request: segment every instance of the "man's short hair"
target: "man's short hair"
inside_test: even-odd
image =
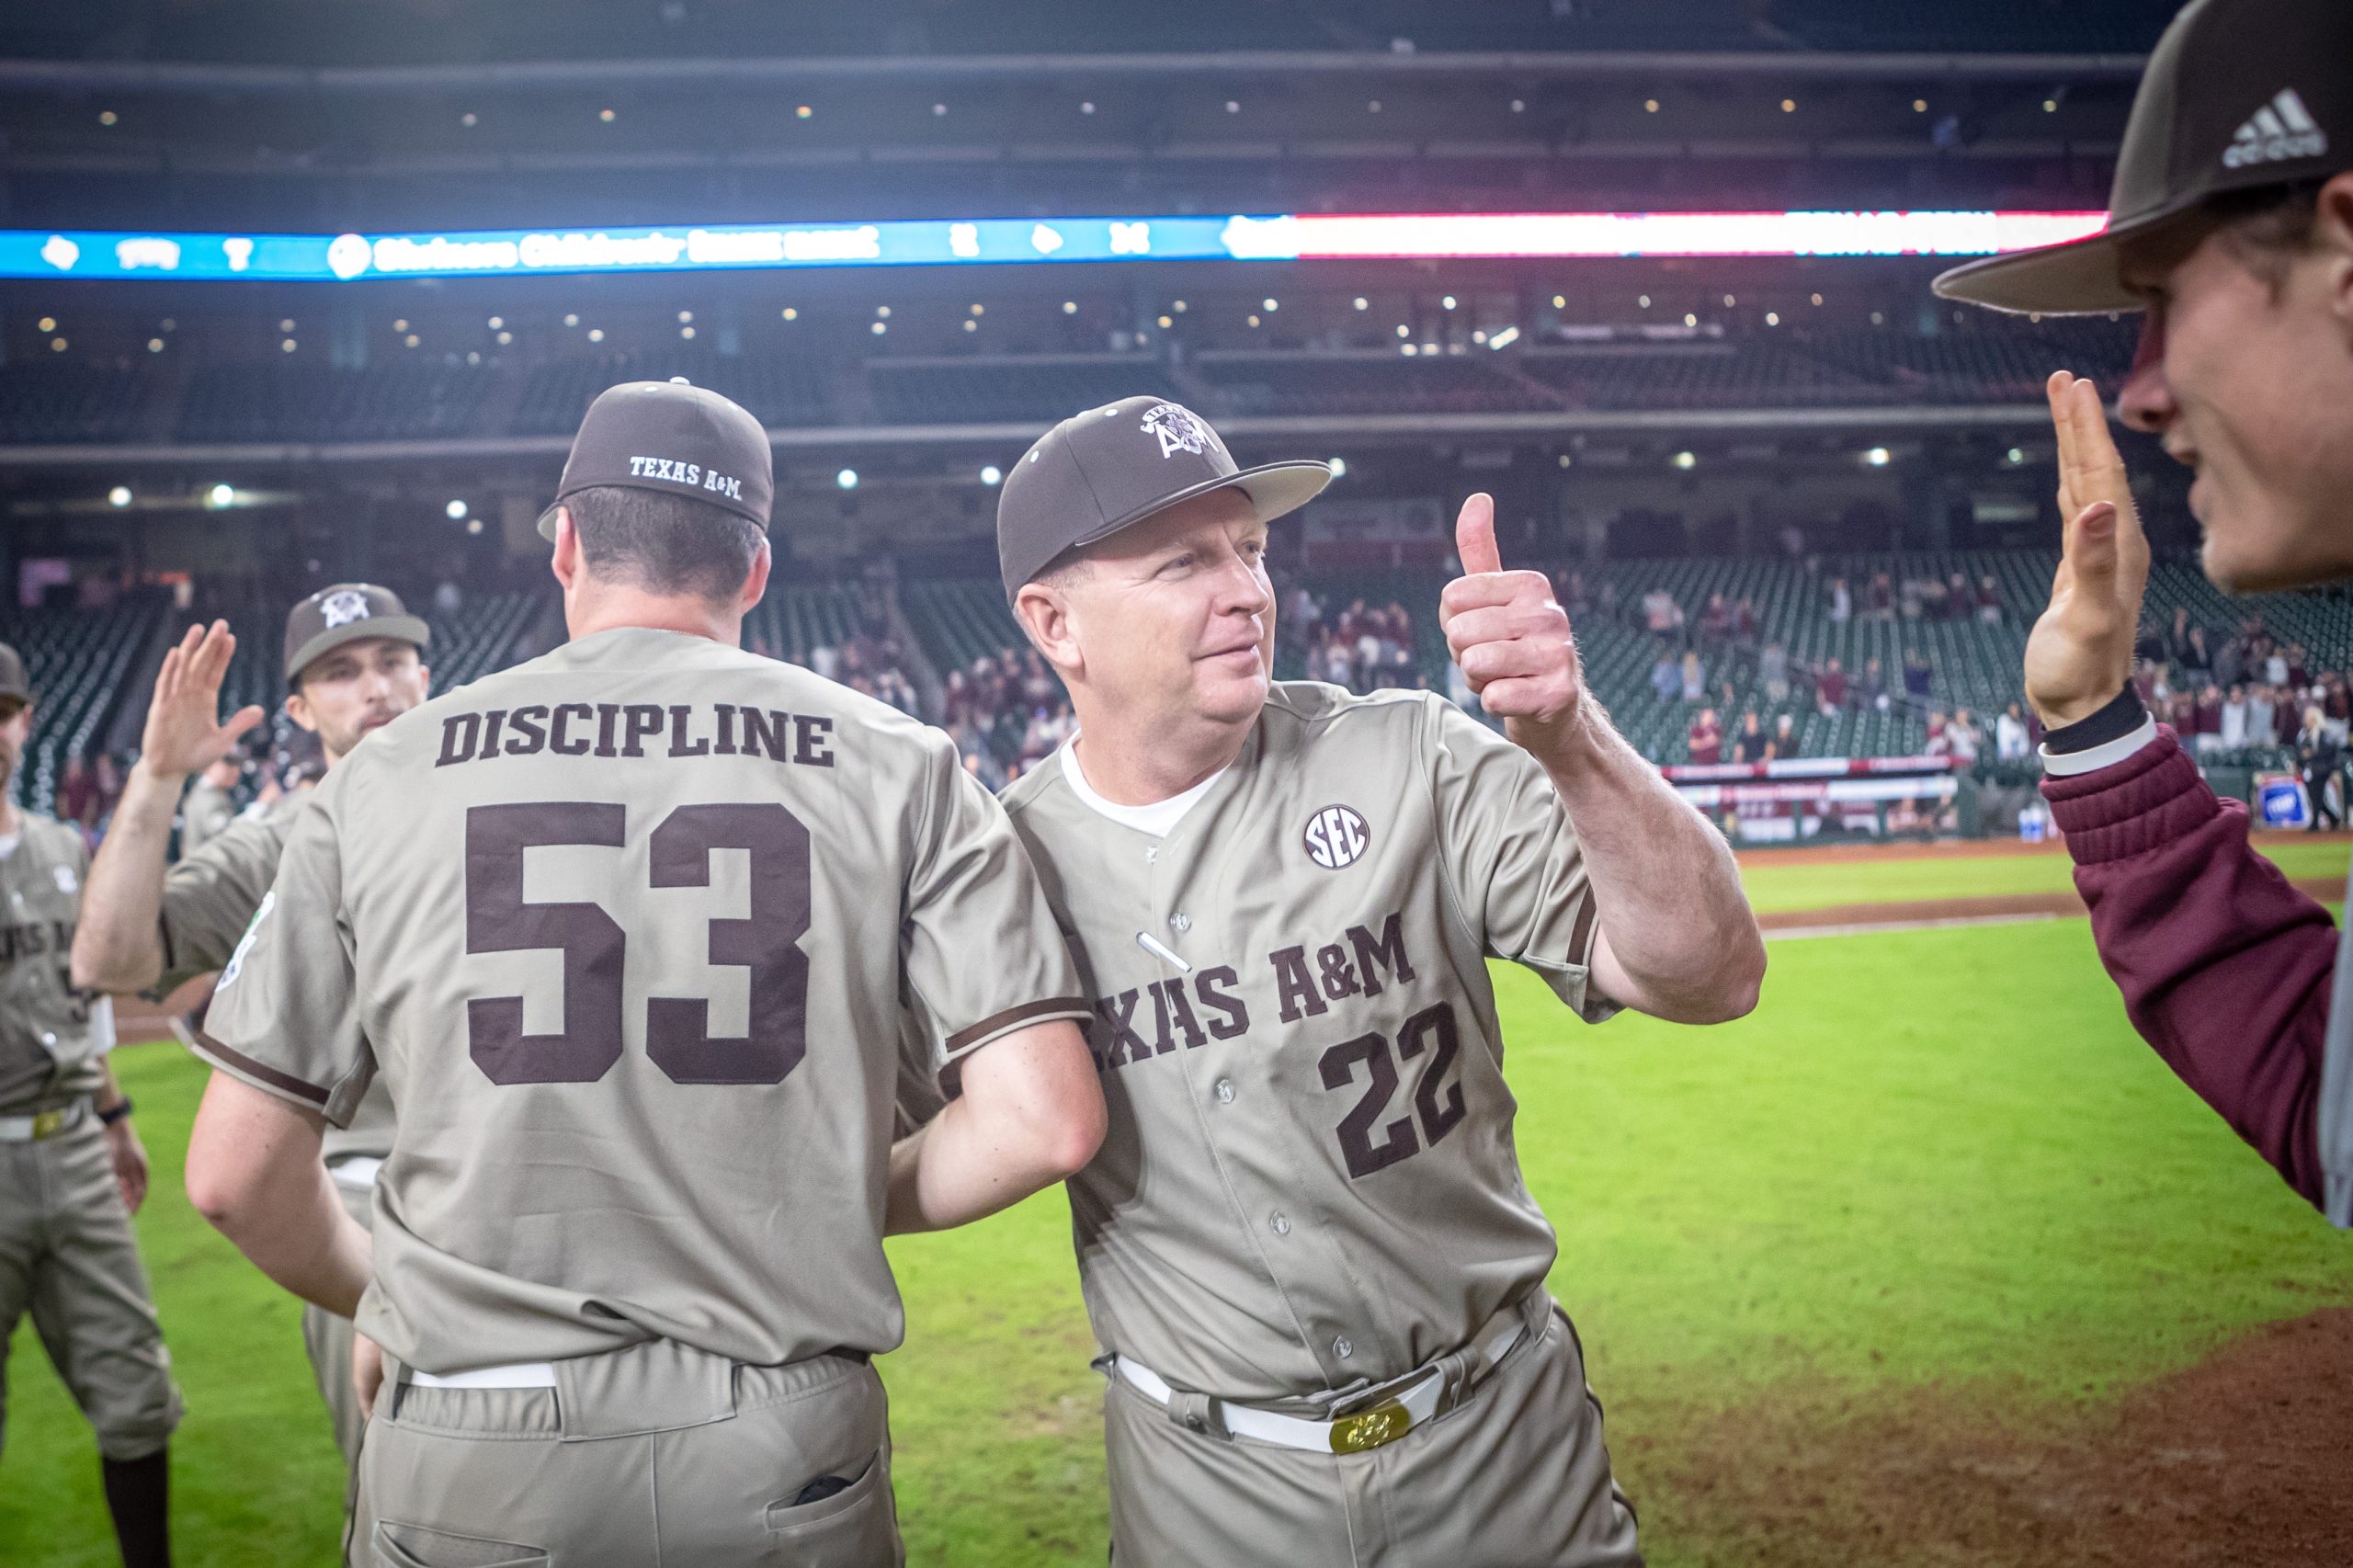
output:
[[[2317,222],[2319,195],[2332,176],[2226,192],[2209,199],[2205,212],[2218,224],[2233,251],[2278,291],[2284,282],[2288,262],[2312,244]]]
[[[732,602],[742,590],[764,540],[763,530],[745,517],[694,498],[634,487],[601,486],[580,490],[565,498],[589,570],[603,580],[628,584],[651,593],[691,596],[715,603]]]

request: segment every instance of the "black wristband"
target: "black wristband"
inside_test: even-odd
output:
[[[127,1096],[112,1106],[97,1110],[97,1115],[102,1125],[110,1127],[128,1118],[134,1110],[134,1101]]]
[[[2042,744],[2053,756],[2085,751],[2130,735],[2149,719],[2149,710],[2135,687],[2129,681],[2118,696],[2094,713],[2078,722],[2047,731]]]

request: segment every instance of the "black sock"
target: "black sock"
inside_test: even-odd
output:
[[[167,1520],[168,1483],[167,1450],[162,1449],[151,1456],[128,1461],[107,1460],[102,1462],[104,1494],[115,1528],[125,1568],[169,1568],[171,1561]]]

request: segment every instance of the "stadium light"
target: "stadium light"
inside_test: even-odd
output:
[[[985,485],[994,486],[1001,483],[1002,472],[995,464],[984,465],[980,472],[981,482]]]
[[[223,509],[233,506],[237,498],[233,485],[223,483],[213,485],[207,494],[207,505],[214,509]]]
[[[119,117],[116,111],[109,109],[100,111],[98,118],[99,123],[103,126],[111,127],[119,123]]]
[[[2006,454],[2007,463],[2013,467],[2023,466],[2027,460],[2027,455],[2021,448],[2012,447]]]
[[[1277,299],[1272,297],[1267,297],[1262,301],[1262,308],[1268,312],[1273,312],[1279,310],[1279,302]]]
[[[453,520],[460,520],[467,517],[469,510],[469,504],[464,499],[451,499],[446,504],[445,510],[447,517]]]
[[[1888,466],[1892,460],[1892,453],[1889,449],[1883,446],[1875,446],[1864,451],[1863,460],[1868,466],[1881,468]]]
[[[469,535],[479,536],[483,532],[484,526],[483,518],[477,517],[469,519],[466,524],[466,530]]]
[[[108,491],[108,501],[110,506],[119,509],[130,506],[133,499],[133,492],[126,485],[116,485]]]
[[[1680,471],[1689,472],[1697,467],[1696,454],[1689,450],[1682,450],[1676,453],[1672,460],[1674,467]]]
[[[1500,350],[1518,341],[1521,335],[1519,328],[1516,324],[1508,326],[1486,338],[1486,346],[1491,349]]]
[[[160,337],[153,337],[148,340],[147,347],[151,353],[160,353],[165,348],[165,341]]]
[[[845,467],[837,472],[835,478],[837,486],[844,490],[853,490],[858,485],[859,476],[855,469]]]
[[[1369,300],[1363,296],[1356,296],[1353,301],[1353,307],[1356,311],[1362,312],[1369,308]]]
[[[1334,479],[1345,477],[1347,472],[1347,466],[1344,459],[1336,456],[1327,462]]]
[[[38,330],[43,334],[52,333],[56,330],[57,324],[55,318],[49,316],[44,316],[37,322]]]
[[[1446,311],[1450,312],[1457,309],[1458,301],[1455,296],[1449,294],[1442,297],[1440,303],[1442,308]]]

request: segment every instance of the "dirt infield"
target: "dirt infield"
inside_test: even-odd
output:
[[[2190,1369],[2111,1402],[2061,1409],[2003,1401],[1997,1392],[1932,1390],[1891,1404],[1884,1391],[1866,1391],[1850,1405],[1819,1403],[1800,1392],[1788,1403],[1729,1412],[1703,1422],[1693,1439],[1656,1457],[1680,1506],[1741,1543],[1737,1555],[1716,1560],[1750,1568],[1814,1568],[1823,1564],[2034,1565],[2048,1568],[2296,1568],[2353,1563],[2353,1309],[2335,1309],[2256,1330]],[[1651,1456],[1635,1451],[1623,1465],[1638,1481]]]

